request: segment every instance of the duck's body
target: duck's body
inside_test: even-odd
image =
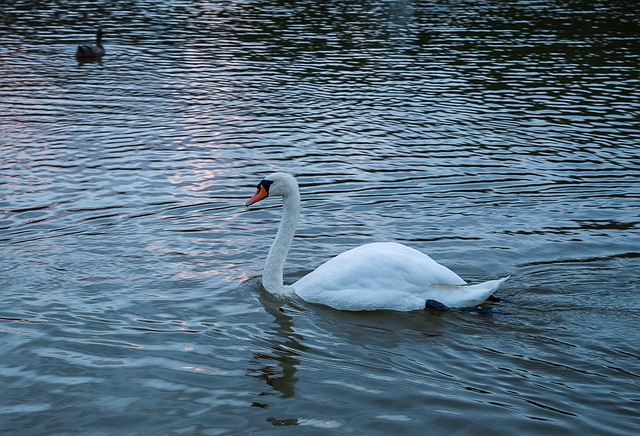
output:
[[[104,47],[102,44],[103,30],[98,28],[96,36],[96,45],[78,45],[76,52],[76,58],[88,60],[89,59],[96,59],[100,58],[105,55],[106,52]]]
[[[375,243],[363,245],[347,251],[328,261],[290,286],[284,286],[282,281],[284,264],[297,225],[300,203],[298,184],[292,176],[282,173],[276,173],[269,176],[258,185],[258,191],[246,204],[252,204],[270,195],[282,196],[284,200],[283,216],[278,232],[265,263],[262,279],[265,289],[271,293],[283,295],[294,294],[309,302],[326,305],[341,310],[390,310],[407,311],[423,309],[428,300],[434,300],[450,307],[468,307],[483,303],[499,286],[506,278],[469,286],[454,272],[436,262],[427,255],[407,246],[396,243]]]

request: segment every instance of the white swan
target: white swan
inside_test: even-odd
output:
[[[283,196],[283,215],[277,234],[266,259],[262,277],[263,286],[268,292],[283,296],[295,294],[306,301],[324,305],[341,310],[388,310],[409,311],[423,309],[428,300],[434,300],[449,307],[469,307],[483,303],[508,277],[470,286],[454,272],[432,260],[429,256],[407,246],[396,243],[370,243],[347,251],[328,261],[290,286],[283,286],[283,274],[284,264],[297,226],[300,208],[300,196],[297,180],[287,173],[273,173],[259,183],[256,192],[245,204],[249,206],[269,196]]]

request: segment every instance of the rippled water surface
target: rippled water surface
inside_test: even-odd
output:
[[[204,434],[276,432],[491,434],[636,434],[640,425],[640,105],[638,3],[630,1],[371,0],[235,1],[154,0],[53,2],[11,0],[0,5],[0,430],[5,434]],[[281,212],[276,198],[248,210],[243,206],[260,179],[276,169],[297,174],[302,190],[303,216],[284,273],[290,283],[342,251],[365,242],[397,240],[425,252],[473,283],[512,274],[497,294],[502,299],[477,309],[449,312],[341,312],[300,302],[277,300],[262,291],[259,276]],[[104,27],[107,54],[102,61],[79,63],[73,58],[76,44],[90,42],[98,26]]]

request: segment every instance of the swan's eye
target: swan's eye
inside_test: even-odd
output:
[[[267,180],[265,179],[260,182],[257,187],[258,191],[262,188],[268,193],[271,186],[274,182],[275,181]]]
[[[264,180],[257,185],[256,193],[245,203],[247,207],[269,196],[269,188],[274,181]]]

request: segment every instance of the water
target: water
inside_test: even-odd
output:
[[[634,2],[490,1],[184,1],[40,2],[16,0],[0,7],[0,295],[0,429],[7,434],[208,434],[273,432],[517,434],[636,434],[640,424],[640,296],[640,201],[638,5]],[[259,275],[280,214],[280,204],[272,198],[249,210],[242,206],[262,177],[278,169],[297,174],[303,194],[303,217],[284,273],[290,283],[341,251],[366,242],[396,240],[428,253],[472,283],[512,275],[497,294],[503,300],[478,309],[447,313],[344,313],[295,301],[281,302],[260,290]],[[101,62],[77,63],[73,57],[76,44],[90,42],[97,26],[104,26],[107,55]]]

